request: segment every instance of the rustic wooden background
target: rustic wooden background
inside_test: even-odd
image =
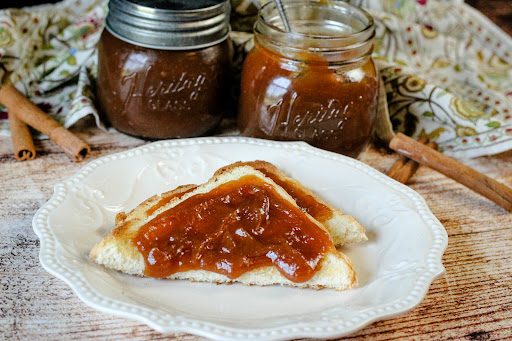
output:
[[[451,339],[485,340],[512,339],[512,214],[438,173],[422,167],[408,184],[423,196],[434,214],[446,228],[449,236],[449,244],[442,260],[447,272],[433,283],[424,301],[411,312],[392,319],[377,322],[352,335],[353,339],[387,340],[396,338],[432,340]],[[21,163],[14,159],[8,139],[1,137],[0,142],[0,216],[0,339],[44,340],[81,339],[95,338],[113,340],[132,340],[164,339],[195,340],[200,338],[183,334],[159,334],[143,324],[129,320],[97,312],[83,304],[65,283],[45,272],[38,262],[39,240],[32,230],[31,220],[35,212],[53,194],[53,184],[76,173],[84,165],[71,162],[62,152],[49,141],[37,141],[38,158],[34,161]],[[92,128],[82,129],[78,127],[74,130],[90,143],[93,149],[86,161],[141,145],[147,142],[114,132],[106,134]],[[512,187],[512,151],[500,155],[465,161],[466,164]],[[397,157],[371,149],[362,160],[381,171],[387,170]]]
[[[424,197],[432,211],[445,227],[449,236],[449,244],[443,258],[446,273],[434,281],[424,301],[413,311],[395,318],[377,322],[352,335],[346,339],[365,340],[413,339],[418,340],[483,340],[512,339],[512,215],[499,207],[451,180],[431,170],[422,167],[408,184]],[[76,340],[90,339],[113,340],[197,340],[201,338],[185,334],[161,334],[138,322],[97,312],[83,304],[65,283],[45,272],[38,262],[39,242],[31,227],[31,220],[35,212],[53,194],[53,184],[76,173],[84,165],[71,162],[62,152],[49,141],[36,141],[38,156],[35,161],[20,163],[14,159],[9,137],[0,137],[0,340]],[[92,150],[86,161],[141,145],[148,142],[113,132],[104,133],[83,122],[81,126],[73,127],[75,132],[90,143]],[[500,155],[463,161],[468,165],[512,187],[512,151]],[[473,0],[468,2],[476,6],[512,34],[512,1]],[[397,157],[371,149],[362,160],[382,172],[388,169]]]
[[[505,31],[510,35],[512,35],[512,0],[466,0],[465,2],[481,11],[485,15],[494,22],[496,23]]]

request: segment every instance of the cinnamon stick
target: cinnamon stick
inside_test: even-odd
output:
[[[386,173],[386,175],[404,184],[417,170],[418,166],[414,165],[415,161],[411,162],[408,167],[408,172],[403,171],[403,167],[411,160],[403,155],[399,155],[399,157],[391,167]],[[418,139],[419,143],[425,144],[429,142],[429,138],[423,136]],[[410,173],[407,178],[406,173]]]
[[[403,155],[435,170],[449,177],[473,190],[506,209],[507,211],[512,212],[512,189],[481,173],[437,151],[422,144],[415,140],[400,133],[398,133],[390,142],[390,148]]]
[[[405,184],[416,172],[420,166],[419,163],[414,160],[411,159],[407,159],[409,160],[391,177],[394,179],[400,182]],[[431,141],[426,144],[426,146],[431,148],[433,149],[437,149],[437,143]]]
[[[47,135],[52,140],[74,161],[82,161],[90,150],[90,147],[82,140],[51,118],[26,98],[23,94],[10,84],[6,84],[0,88],[0,102],[8,109],[9,113],[12,113],[25,123]]]
[[[30,132],[28,126],[24,123],[15,115],[10,111],[8,115],[9,121],[9,125],[11,133],[11,137],[16,159],[20,161],[31,160],[35,159],[36,153],[32,137]]]

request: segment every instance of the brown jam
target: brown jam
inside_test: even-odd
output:
[[[324,222],[328,220],[332,217],[332,210],[326,206],[314,199],[312,196],[293,185],[293,183],[289,181],[285,180],[281,180],[279,177],[263,168],[257,170],[263,173],[268,177],[272,179],[275,183],[283,188],[296,202],[299,207],[305,212],[309,214],[313,217],[320,222]]]
[[[239,127],[242,135],[275,140],[301,140],[320,148],[355,157],[369,144],[373,135],[377,101],[377,83],[375,67],[371,59],[359,66],[355,70],[337,68],[319,56],[305,56],[300,65],[291,62],[279,54],[260,45],[256,45],[246,58],[243,69],[239,107]]]
[[[226,183],[207,193],[195,195],[157,216],[141,228],[133,240],[145,259],[145,275],[152,277],[167,277],[177,272],[201,269],[218,273],[234,279],[251,270],[266,266],[274,266],[288,279],[295,282],[303,282],[308,280],[319,270],[321,261],[328,250],[334,250],[333,242],[327,232],[308,219],[304,212],[279,196],[269,184],[254,176],[246,176],[237,180]]]
[[[104,30],[98,45],[98,73],[97,92],[100,108],[114,128],[127,134],[154,139],[188,137],[203,135],[215,128],[221,120],[223,113],[223,101],[229,74],[230,43],[227,39],[216,45],[200,49],[179,51],[152,49],[131,44],[112,35],[108,30]]]

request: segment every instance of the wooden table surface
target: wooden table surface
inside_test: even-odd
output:
[[[76,127],[75,131],[92,145],[92,151],[84,163],[73,163],[50,141],[37,141],[38,158],[34,161],[20,163],[13,158],[9,139],[0,137],[0,217],[0,339],[50,340],[98,338],[111,340],[186,339],[196,340],[200,338],[183,334],[160,334],[141,323],[95,311],[82,303],[64,282],[47,273],[38,262],[39,241],[32,229],[31,220],[36,210],[51,197],[54,184],[73,175],[87,162],[99,157],[148,143],[116,132],[104,133],[97,129]],[[512,214],[438,173],[422,166],[408,184],[423,196],[434,214],[446,228],[449,236],[449,244],[443,258],[446,273],[434,281],[424,301],[413,311],[395,318],[377,322],[354,334],[349,338],[383,340],[398,338],[431,340],[452,339],[486,340],[491,339],[512,339]],[[486,157],[465,161],[466,164],[512,187],[512,151],[496,156]],[[381,171],[387,171],[397,156],[382,154],[371,148],[361,160]]]
[[[200,337],[184,334],[161,334],[138,322],[98,312],[83,304],[64,282],[48,274],[40,265],[38,259],[39,241],[32,229],[31,220],[37,209],[51,197],[54,184],[74,174],[86,163],[96,158],[142,145],[148,142],[113,132],[105,133],[95,128],[88,128],[85,122],[72,130],[90,143],[92,150],[84,163],[72,163],[51,141],[36,141],[38,156],[35,161],[19,163],[14,158],[9,137],[0,137],[0,340],[67,340],[71,339],[132,340],[198,340]],[[449,237],[448,247],[442,259],[447,272],[434,281],[424,300],[415,310],[397,317],[374,323],[347,338],[359,340],[367,339],[376,340],[403,339],[426,340],[483,340],[512,339],[512,214],[438,173],[422,166],[408,185],[424,197],[433,213],[445,227]],[[512,151],[500,155],[467,160],[463,162],[507,185],[512,187]],[[484,1],[472,0],[471,3],[488,15],[510,33],[511,6],[509,1]],[[382,154],[371,148],[361,160],[381,171],[388,170],[396,156]]]

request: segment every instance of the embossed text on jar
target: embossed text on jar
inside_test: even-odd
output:
[[[377,105],[377,71],[371,58],[374,31],[372,18],[364,11],[344,3],[318,3],[298,0],[287,4],[287,12],[293,29],[290,33],[279,29],[280,19],[274,4],[270,3],[261,9],[255,27],[255,45],[246,58],[243,68],[238,116],[238,123],[241,135],[276,140],[301,140],[320,148],[356,157],[370,142],[373,136]]]

